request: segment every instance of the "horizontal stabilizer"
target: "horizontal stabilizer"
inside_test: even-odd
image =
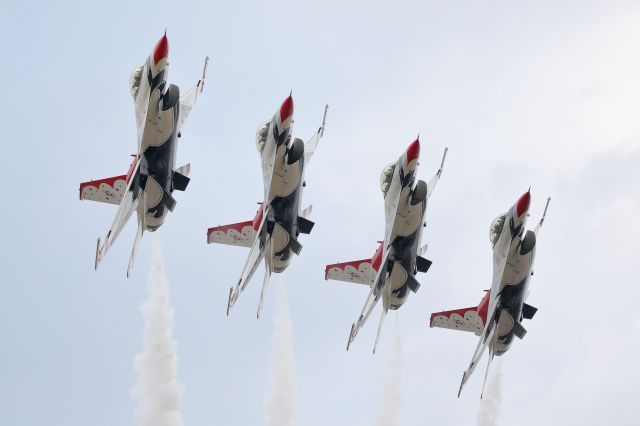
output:
[[[312,230],[315,223],[312,221],[302,216],[298,216],[298,229],[300,233],[306,234],[310,234],[311,230]]]
[[[433,262],[429,260],[420,256],[417,256],[416,261],[416,266],[418,271],[421,272],[426,273],[429,269],[432,263]]]
[[[532,306],[525,303],[523,305],[522,315],[523,313],[523,318],[529,320],[533,318],[538,309]]]
[[[420,284],[413,275],[408,275],[407,280],[407,284],[412,292],[416,293],[420,286]]]
[[[514,325],[513,329],[514,333],[519,339],[523,339],[527,332],[527,331],[522,325],[520,322],[516,322]]]

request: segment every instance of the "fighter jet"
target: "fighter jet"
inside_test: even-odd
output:
[[[310,161],[318,144],[323,136],[328,106],[325,106],[322,124],[314,135],[305,143],[300,139],[291,137],[294,108],[293,98],[290,94],[270,120],[260,124],[256,134],[256,145],[261,158],[264,189],[263,200],[253,220],[209,228],[207,232],[207,240],[209,244],[214,243],[248,247],[250,251],[240,278],[235,286],[230,288],[227,309],[227,315],[250,280],[263,258],[265,265],[265,274],[257,312],[259,319],[268,282],[271,274],[283,272],[291,262],[292,253],[299,256],[302,246],[297,239],[300,233],[309,234],[315,223],[308,219],[312,207],[300,210],[303,189],[305,185],[304,172]]]
[[[375,352],[384,320],[388,310],[395,310],[400,308],[408,298],[409,290],[416,292],[420,285],[415,276],[419,272],[427,272],[432,263],[422,256],[426,250],[426,246],[419,248],[423,228],[426,227],[425,217],[428,199],[432,194],[441,175],[447,152],[445,148],[440,168],[428,183],[416,179],[420,149],[419,138],[412,142],[396,162],[390,164],[383,169],[380,182],[385,204],[385,234],[384,241],[379,241],[379,245],[372,258],[355,261],[326,265],[324,278],[362,284],[370,286],[370,292],[360,316],[352,326],[347,345],[347,350],[381,297],[383,302],[383,309],[373,350]]]
[[[184,191],[189,183],[190,164],[175,168],[177,147],[183,124],[204,88],[208,57],[205,60],[202,77],[193,88],[181,97],[179,87],[167,81],[169,64],[168,59],[169,43],[165,32],[145,62],[134,69],[130,77],[129,86],[134,103],[138,140],[137,153],[132,155],[133,160],[127,173],[123,175],[81,183],[79,190],[81,200],[90,200],[119,205],[113,224],[107,233],[104,243],[98,238],[96,249],[95,264],[96,269],[131,216],[136,212],[138,225],[133,247],[127,271],[127,277],[131,272],[139,242],[145,230],[153,232],[162,225],[169,211],[173,211],[176,202],[172,195],[174,190]]]
[[[525,230],[531,196],[528,190],[507,212],[498,216],[490,225],[490,239],[493,249],[493,276],[492,287],[487,292],[477,307],[432,313],[430,326],[472,332],[481,337],[468,368],[464,373],[458,393],[458,397],[485,350],[489,348],[489,356],[484,381],[486,381],[490,365],[494,357],[502,355],[510,348],[515,336],[522,339],[527,332],[522,323],[523,319],[532,319],[538,309],[524,302],[529,294],[529,281],[533,273],[533,265],[535,256],[537,236],[544,221],[550,199],[548,197],[542,217],[534,230]]]

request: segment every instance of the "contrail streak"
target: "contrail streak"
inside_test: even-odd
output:
[[[296,393],[295,382],[295,362],[293,349],[292,326],[289,314],[289,306],[285,280],[279,276],[278,281],[278,306],[275,318],[275,329],[272,346],[270,382],[271,386],[265,402],[267,426],[292,426],[294,417]]]
[[[493,426],[497,425],[497,421],[499,414],[501,402],[501,379],[500,364],[498,363],[495,369],[495,374],[489,378],[489,382],[487,385],[487,390],[484,394],[480,404],[480,408],[477,414],[477,426]]]
[[[136,422],[138,426],[182,426],[181,401],[184,388],[177,380],[177,346],[172,336],[173,310],[169,305],[169,294],[164,272],[164,263],[159,240],[154,238],[154,250],[151,270],[148,282],[148,297],[146,301],[140,308],[144,318],[144,330],[142,346],[142,352],[136,355],[134,359],[134,367],[138,377],[138,382],[133,388],[131,393],[137,404],[135,412]]]
[[[378,426],[400,426],[401,408],[403,400],[402,395],[402,386],[403,356],[401,332],[398,313],[396,311],[395,332],[395,338],[388,375],[383,389],[381,409],[378,421]]]

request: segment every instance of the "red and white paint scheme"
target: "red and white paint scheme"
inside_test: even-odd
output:
[[[515,337],[522,339],[527,333],[521,322],[525,319],[532,319],[538,309],[525,303],[529,293],[529,284],[535,256],[537,236],[544,221],[550,200],[547,200],[542,217],[535,230],[525,230],[531,198],[530,192],[526,191],[507,212],[498,216],[492,223],[490,229],[490,240],[493,247],[493,274],[492,287],[487,292],[477,307],[438,312],[431,315],[430,326],[472,332],[481,338],[468,368],[465,372],[460,386],[458,396],[487,348],[489,349],[489,356],[485,379],[485,383],[493,356],[504,354],[510,347]]]
[[[257,314],[259,318],[270,274],[283,272],[288,266],[294,254],[298,255],[303,247],[297,239],[300,233],[309,234],[314,224],[310,219],[311,207],[301,211],[302,190],[305,184],[304,173],[324,132],[327,110],[325,106],[323,121],[317,132],[305,143],[300,139],[291,137],[294,109],[293,97],[289,95],[270,120],[263,123],[258,129],[256,136],[256,146],[260,155],[263,178],[263,200],[253,220],[209,228],[207,232],[207,242],[248,247],[250,251],[240,278],[235,286],[230,289],[227,307],[227,316],[263,259],[265,264],[265,274]]]
[[[385,204],[385,235],[371,259],[367,259],[327,265],[325,269],[325,279],[329,279],[364,284],[370,287],[370,292],[360,316],[352,326],[347,346],[347,350],[379,300],[383,302],[382,314],[373,351],[375,352],[385,316],[389,309],[397,310],[406,302],[410,291],[416,292],[420,285],[414,276],[419,272],[427,272],[432,262],[422,257],[427,247],[419,248],[423,228],[426,226],[425,219],[427,202],[434,190],[443,170],[447,149],[445,149],[440,168],[428,183],[416,179],[420,149],[420,142],[417,138],[398,159],[383,169],[380,182]]]
[[[135,68],[130,77],[130,91],[134,101],[137,130],[137,153],[133,155],[134,159],[126,175],[80,183],[80,199],[116,204],[119,206],[113,223],[106,236],[104,245],[99,238],[96,249],[95,269],[106,254],[133,213],[137,213],[138,227],[127,271],[127,277],[131,272],[139,242],[145,230],[155,231],[162,225],[169,211],[172,211],[176,203],[172,196],[174,190],[185,190],[189,180],[188,176],[190,169],[189,164],[176,168],[175,162],[177,149],[177,142],[181,135],[182,127],[204,86],[208,58],[206,58],[202,77],[193,88],[180,97],[180,88],[167,82],[169,63],[169,43],[165,32],[143,64]]]

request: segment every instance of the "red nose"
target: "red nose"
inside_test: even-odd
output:
[[[280,109],[280,121],[283,122],[293,115],[293,110],[294,108],[292,96],[289,96],[283,103]]]
[[[530,199],[531,199],[529,190],[526,193],[521,196],[517,203],[517,216],[519,217],[521,216],[528,211],[530,204]]]
[[[408,148],[406,153],[407,157],[407,164],[411,163],[414,160],[418,159],[420,152],[420,146],[419,139],[416,139]]]
[[[154,65],[157,65],[162,59],[167,57],[169,48],[168,44],[168,40],[165,33],[162,38],[158,42],[155,47],[154,52]]]

